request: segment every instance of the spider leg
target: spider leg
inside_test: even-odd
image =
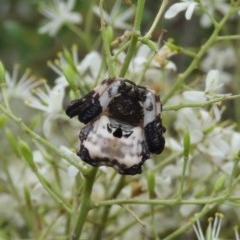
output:
[[[102,111],[106,110],[109,102],[110,102],[113,97],[117,95],[118,91],[118,87],[120,86],[121,82],[122,81],[115,81],[115,79],[110,78],[104,80],[98,85],[90,92],[86,95],[80,99],[74,100],[67,106],[66,110],[66,114],[71,118],[75,116],[78,116],[79,121],[83,122],[85,124],[89,122],[102,113]]]
[[[160,154],[163,150],[165,145],[165,140],[163,136],[164,131],[165,133],[165,128],[162,124],[161,115],[161,104],[159,96],[155,94],[155,93],[151,91],[147,91],[146,93],[146,97],[143,103],[144,123],[144,128],[146,140],[149,150],[152,153]]]

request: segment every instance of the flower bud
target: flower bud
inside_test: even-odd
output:
[[[19,142],[19,149],[21,154],[23,158],[33,170],[36,170],[36,166],[33,160],[33,155],[31,150],[28,144],[25,142],[21,140]]]
[[[147,174],[147,181],[148,187],[149,197],[152,198],[155,196],[155,191],[154,193],[155,185],[155,176],[153,172],[152,171],[148,171]]]
[[[7,128],[5,130],[5,135],[8,141],[9,145],[10,145],[13,152],[17,155],[19,154],[18,147],[18,142],[16,137],[12,132],[12,131]]]
[[[183,144],[184,142],[184,157],[187,158],[188,158],[190,150],[190,135],[188,130],[185,130],[184,135]]]
[[[0,60],[0,84],[4,84],[5,82],[5,69],[3,64]]]
[[[217,193],[221,191],[224,187],[226,180],[226,175],[224,174],[220,176],[216,181],[214,187],[214,192]]]

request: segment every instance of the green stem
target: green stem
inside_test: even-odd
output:
[[[182,169],[181,180],[179,189],[178,191],[178,195],[177,197],[180,201],[182,198],[183,193],[185,178],[186,173],[188,158],[188,156],[184,156],[184,160]]]
[[[215,28],[213,32],[209,38],[205,43],[200,49],[196,56],[192,61],[187,69],[181,75],[180,73],[175,83],[172,88],[166,95],[163,99],[163,104],[167,102],[174,94],[183,84],[187,78],[193,71],[195,69],[196,69],[200,61],[203,56],[207,51],[212,44],[216,41],[219,33],[222,28],[231,15],[236,11],[232,9],[228,12],[219,23],[215,25]]]
[[[90,239],[97,240],[101,239],[101,236],[103,231],[105,227],[104,223],[106,223],[110,211],[112,206],[110,205],[106,206],[105,206],[102,213],[102,216],[100,217],[101,221],[101,225],[95,230],[93,238]],[[124,185],[125,179],[125,177],[123,176],[121,176],[114,190],[110,195],[110,199],[113,199],[117,197],[117,196],[120,192]]]
[[[234,163],[232,172],[230,178],[228,189],[226,196],[230,197],[230,193],[231,195],[233,188],[235,178],[236,179],[238,168],[238,164],[240,160],[240,150],[237,155],[234,158]]]
[[[189,108],[204,107],[209,105],[215,103],[223,101],[235,99],[240,98],[240,94],[236,95],[230,96],[225,96],[219,97],[206,101],[204,101],[196,103],[180,103],[175,105],[171,105],[165,106],[163,107],[163,111],[169,111],[173,110],[176,111],[183,108]]]
[[[61,216],[62,214],[62,212],[59,212],[55,217],[53,217],[52,221],[51,221],[49,225],[48,223],[46,230],[44,230],[40,237],[39,236],[38,240],[44,240],[48,238],[48,234],[49,236],[52,229]]]
[[[124,77],[125,76],[129,66],[130,62],[134,55],[136,51],[138,40],[138,38],[140,34],[140,27],[142,19],[142,17],[144,9],[145,1],[147,0],[138,0],[137,5],[135,16],[134,27],[132,35],[130,41],[130,45],[126,56],[122,67],[119,75],[120,77]]]
[[[213,197],[198,199],[185,199],[179,200],[178,198],[168,199],[122,199],[106,200],[93,203],[95,207],[113,205],[133,204],[138,205],[154,205],[171,206],[183,204],[192,204],[201,205],[215,203],[221,203],[228,200],[230,201],[231,199],[232,198],[226,199],[226,196],[221,196],[219,197]]]
[[[82,199],[79,215],[74,229],[73,233],[71,237],[71,240],[76,240],[80,239],[81,234],[89,212],[92,208],[91,195],[93,186],[97,172],[98,168],[92,168],[91,172],[90,172],[86,178],[85,182],[85,186]]]
[[[167,5],[169,1],[170,0],[163,0],[160,7],[158,12],[152,24],[152,25],[148,31],[143,38],[146,39],[148,39],[152,37],[152,34],[157,26],[158,23]]]
[[[130,61],[131,63],[132,58],[135,53],[138,40],[138,36],[140,36],[136,33],[133,33],[128,51],[122,66],[121,70],[119,74],[120,77],[124,77],[125,76],[127,71],[129,67]]]
[[[227,40],[239,40],[240,39],[240,35],[228,35],[224,36],[218,36],[217,39],[218,41]]]
[[[32,170],[35,172],[36,176],[43,187],[53,198],[56,202],[57,202],[69,213],[73,212],[72,211],[71,205],[66,201],[60,193],[54,189],[50,182],[47,181],[37,170],[38,169]]]
[[[138,0],[137,5],[135,18],[134,25],[134,30],[136,31],[140,31],[140,28],[143,14],[145,3],[146,0]]]
[[[103,9],[103,4],[104,0],[100,0],[99,7],[100,5],[100,12],[101,26],[101,30],[103,42],[104,51],[106,58],[106,60],[108,68],[109,77],[115,77],[115,67],[112,54],[111,54],[109,41],[108,34],[106,27],[105,20],[104,22]]]

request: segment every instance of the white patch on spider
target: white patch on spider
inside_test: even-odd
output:
[[[150,123],[155,120],[156,114],[156,108],[155,99],[154,99],[155,97],[153,93],[149,91],[146,95],[146,102],[145,100],[143,107],[144,105],[144,123],[145,127],[148,123]]]
[[[142,127],[136,127],[128,125],[123,125],[118,122],[113,121],[106,116],[102,115],[98,120],[96,120],[93,125],[93,129],[89,133],[86,139],[83,143],[84,147],[88,149],[91,159],[102,158],[109,158],[110,162],[114,160],[121,164],[124,164],[128,168],[136,164],[141,163],[142,159],[142,143],[144,138],[144,133]],[[123,133],[122,131],[123,136],[121,138],[113,136],[113,132],[109,132],[107,128],[108,124],[114,127],[114,123],[122,127]]]
[[[110,91],[111,90],[109,94],[109,90],[105,90],[105,92],[103,92],[99,98],[99,99],[101,106],[105,106],[103,108],[105,109],[107,105],[108,107],[109,102],[116,96],[118,92],[118,88],[120,84],[120,82],[115,83],[117,84],[112,84],[114,85],[110,87]]]

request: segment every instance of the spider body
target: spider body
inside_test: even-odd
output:
[[[121,174],[126,174],[133,175],[141,173],[141,168],[145,160],[149,159],[152,153],[160,154],[164,150],[165,140],[163,136],[165,129],[162,124],[161,117],[161,103],[159,97],[150,89],[137,85],[126,79],[120,78],[112,79],[111,78],[102,81],[96,88],[82,98],[71,102],[66,110],[66,114],[70,117],[78,116],[78,119],[87,125],[80,131],[80,138],[81,142],[78,154],[82,160],[93,166],[110,166],[114,168]]]

